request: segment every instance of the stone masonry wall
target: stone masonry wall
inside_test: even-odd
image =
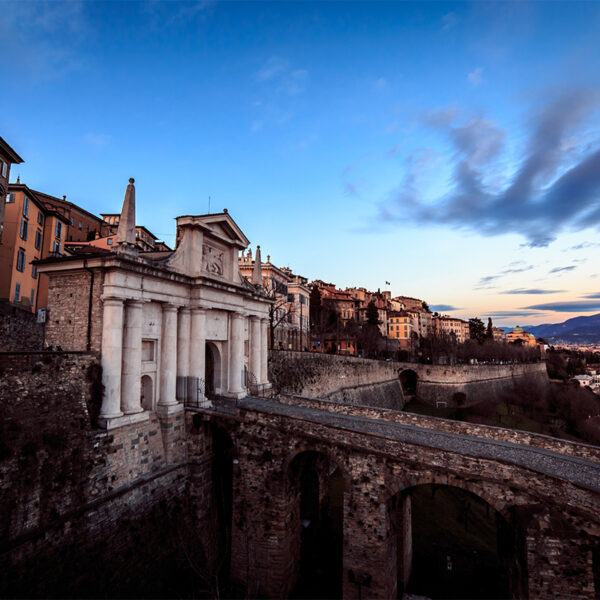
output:
[[[92,273],[87,271],[81,271],[77,273],[51,273],[49,279],[48,302],[49,310],[47,315],[46,334],[45,341],[46,345],[60,346],[64,351],[71,350],[82,351],[89,350],[99,352],[101,348],[103,306],[101,300],[101,296],[103,273],[98,270],[94,270],[92,290]],[[92,296],[91,301],[92,318],[90,322],[88,317],[90,308],[90,292]],[[90,348],[87,347],[88,339],[88,321],[90,328],[89,332]]]
[[[434,404],[440,399],[452,405],[455,392],[467,393],[467,401],[478,401],[512,387],[519,378],[532,377],[543,384],[547,383],[545,363],[536,363],[501,365],[461,365],[453,366],[381,361],[315,353],[286,352],[271,352],[269,363],[269,376],[276,392],[291,393],[316,398],[325,398],[342,389],[359,388],[368,384],[377,384],[397,379],[403,370],[413,370],[417,375],[417,394],[421,400]],[[363,404],[377,405],[373,402],[368,402],[368,393],[362,392]]]
[[[400,382],[397,378],[390,381],[372,384],[365,384],[358,386],[345,387],[335,391],[325,396],[324,399],[337,403],[349,405],[359,405],[386,408],[400,411],[404,407],[405,401]]]
[[[154,581],[163,562],[178,549],[178,541],[171,525],[179,523],[186,513],[184,492],[187,478],[183,412],[161,420],[152,412],[149,421],[109,431],[93,428],[91,414],[97,389],[93,384],[98,374],[95,354],[42,353],[32,355],[2,356],[3,373],[0,383],[0,558],[4,566],[0,574],[0,596],[107,596],[139,594],[145,582]]]
[[[0,303],[0,352],[8,352],[20,350],[29,351],[42,350],[44,339],[44,324],[37,322],[37,315],[27,310],[12,306],[7,303]]]

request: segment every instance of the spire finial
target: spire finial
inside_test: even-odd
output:
[[[135,213],[135,194],[134,179],[130,178],[126,191],[116,236],[117,250],[121,252],[130,252],[136,250]]]

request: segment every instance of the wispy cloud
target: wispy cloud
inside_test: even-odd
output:
[[[504,294],[517,295],[521,294],[526,295],[538,295],[551,294],[562,293],[566,290],[548,290],[536,288],[520,288],[516,289],[501,291],[498,293]]]
[[[483,67],[477,67],[471,72],[467,75],[467,79],[470,84],[474,86],[479,86],[483,81]]]
[[[481,277],[475,289],[492,289],[491,283],[498,282],[496,281],[509,275],[517,274],[529,271],[533,269],[533,265],[529,265],[522,261],[516,261],[511,263],[505,268],[496,274]]]
[[[581,301],[557,302],[540,304],[524,307],[526,309],[545,310],[559,312],[592,312],[600,310],[600,301],[589,301],[583,300]]]
[[[579,250],[600,247],[600,242],[584,242],[570,247],[563,250],[563,252],[574,250]]]
[[[461,308],[455,307],[453,305],[443,304],[439,304],[437,305],[432,305],[431,304],[430,309],[437,312],[449,312],[454,311],[461,310]]]
[[[146,0],[142,5],[144,11],[150,18],[153,27],[160,27],[162,28],[186,24],[198,19],[204,20],[211,9],[217,5],[217,0],[171,0],[167,2],[163,0]]]
[[[584,296],[585,298],[600,299],[600,292],[598,292],[594,293],[588,294]]]
[[[84,67],[84,56],[79,52],[81,43],[92,35],[91,27],[86,15],[86,4],[80,1],[62,2],[32,2],[6,0],[0,3],[0,53],[3,57],[4,67],[11,66],[17,70],[20,78],[29,77],[38,84],[54,79],[58,79]]]
[[[308,71],[305,69],[292,69],[289,61],[276,56],[272,56],[257,70],[254,76],[255,81],[259,83],[271,83],[275,84],[275,91],[284,93],[290,95],[295,95],[303,92],[306,88],[308,77]]]
[[[550,270],[549,273],[552,274],[564,272],[569,272],[574,270],[578,267],[575,265],[569,265],[571,266],[561,267],[556,267]]]
[[[459,20],[458,16],[453,12],[449,12],[443,16],[441,20],[442,22],[442,31],[447,32],[453,29],[458,24]]]
[[[435,130],[450,143],[454,153],[451,157],[453,173],[448,192],[430,200],[424,197],[420,190],[412,188],[410,195],[405,192],[414,175],[409,168],[401,185],[380,208],[380,219],[389,222],[406,222],[407,217],[421,223],[445,224],[454,228],[467,229],[486,235],[517,233],[525,236],[528,246],[548,246],[562,230],[600,226],[600,140],[565,149],[565,141],[583,128],[593,128],[600,97],[599,89],[587,90],[574,90],[556,97],[552,102],[538,108],[526,126],[529,133],[526,151],[510,181],[502,184],[489,175],[503,167],[505,131],[493,120],[470,116],[454,107],[425,115],[422,121],[425,127]]]
[[[88,133],[84,137],[85,142],[89,145],[95,147],[106,147],[111,143],[112,139],[111,135],[99,133],[101,134]]]
[[[485,317],[500,318],[521,317],[525,317],[536,316],[540,313],[532,310],[519,310],[509,311],[499,310],[490,312],[484,314]]]

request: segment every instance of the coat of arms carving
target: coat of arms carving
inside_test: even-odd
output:
[[[223,275],[223,252],[216,249],[211,246],[204,244],[203,248],[202,269],[212,274]]]

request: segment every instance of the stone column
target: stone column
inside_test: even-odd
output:
[[[164,407],[172,406],[177,404],[176,393],[177,351],[177,307],[170,304],[164,304],[162,312],[162,333],[160,374],[161,378],[160,385],[161,391],[158,405]]]
[[[103,400],[99,417],[101,425],[108,425],[107,419],[123,416],[120,409],[121,401],[121,378],[122,356],[123,324],[123,300],[119,298],[109,297],[103,299],[102,352],[101,360],[102,370],[102,383],[104,387]]]
[[[242,384],[242,377],[244,350],[244,316],[240,313],[230,313],[231,324],[229,346],[230,344],[229,361],[229,380],[228,391],[229,395],[240,398],[246,394]]]
[[[191,328],[190,309],[186,307],[182,307],[179,311],[178,320],[178,337],[177,346],[178,350],[177,373],[178,377],[186,377],[190,375],[189,370],[190,360],[189,362],[190,348],[190,338]]]
[[[198,380],[204,380],[206,376],[205,367],[206,337],[206,309],[199,307],[191,308],[191,320],[189,350],[189,376]],[[198,396],[198,401],[201,402],[205,399],[205,395],[202,390],[198,391],[194,389],[189,392]]]
[[[260,383],[264,384],[268,384],[268,346],[269,324],[269,320],[265,318],[261,320],[261,364]]]
[[[133,414],[142,412],[141,401],[141,363],[142,359],[141,352],[143,312],[143,302],[136,300],[130,300],[125,307],[125,323],[123,341],[121,407],[124,414]]]
[[[250,371],[254,378],[251,383],[260,384],[262,379],[261,364],[262,358],[261,341],[262,337],[261,332],[261,326],[259,317],[253,315],[249,317],[250,323]]]

